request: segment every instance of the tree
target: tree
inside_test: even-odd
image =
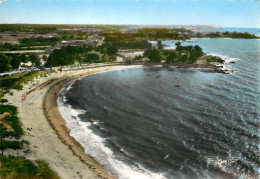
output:
[[[0,55],[0,71],[1,73],[6,71],[10,71],[12,68],[11,64],[12,58],[11,56],[4,55]]]
[[[182,45],[180,44],[182,43],[178,42],[175,44],[177,48],[178,47]]]
[[[203,55],[203,52],[201,47],[197,45],[195,45],[194,48],[196,51],[196,56],[197,58]]]
[[[11,64],[13,70],[16,69],[18,69],[20,65],[21,61],[19,56],[16,54],[15,53],[12,57]]]
[[[161,52],[159,49],[155,49],[147,51],[144,53],[144,56],[150,59],[150,61],[155,62],[161,62],[162,61],[162,57]]]
[[[166,59],[166,63],[169,63],[175,61],[175,60],[178,56],[176,52],[174,51],[173,51],[167,55]]]
[[[6,99],[1,99],[0,101],[2,104],[8,102],[8,100]]]
[[[118,50],[118,48],[112,46],[108,46],[107,49],[107,53],[109,56],[116,55],[116,54]]]
[[[157,47],[159,49],[163,49],[162,41],[160,40],[158,40]]]
[[[101,57],[102,55],[98,52],[96,52],[92,51],[94,52],[89,52],[85,55],[84,62],[96,62],[101,61],[102,58]]]
[[[45,53],[43,56],[43,61],[46,61],[47,59],[47,55]]]
[[[4,141],[3,140],[6,136],[6,128],[2,125],[4,124],[0,124],[0,143],[1,151],[1,155],[3,155],[4,147],[3,143]]]

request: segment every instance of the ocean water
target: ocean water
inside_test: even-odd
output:
[[[260,74],[259,40],[227,39],[194,39],[182,43],[185,45],[200,45],[206,53],[221,55],[237,61],[228,65],[237,72],[231,74],[209,73],[202,72],[197,69],[180,69],[155,67],[151,68],[144,68],[124,69],[91,75],[72,82],[64,86],[59,95],[58,102],[60,112],[65,119],[73,137],[81,143],[87,153],[91,155],[111,173],[119,178],[174,178],[256,178],[260,172],[259,167],[259,138]],[[222,163],[207,162],[206,156],[217,157],[223,160],[229,157],[238,157],[238,161],[228,167]],[[165,42],[172,46],[176,42]]]

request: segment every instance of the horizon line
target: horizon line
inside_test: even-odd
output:
[[[123,26],[202,26],[219,27],[236,28],[256,28],[260,29],[260,27],[249,27],[227,26],[214,25],[204,24],[116,24],[118,23],[112,24],[114,23],[108,24],[102,23],[98,24],[90,23],[91,24],[83,23],[75,23],[77,24],[71,23],[1,23],[0,21],[0,25],[33,25],[106,25]]]

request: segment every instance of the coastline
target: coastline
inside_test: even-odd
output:
[[[8,104],[16,106],[18,109],[18,116],[25,134],[20,139],[28,141],[24,149],[20,149],[18,156],[22,156],[31,160],[42,160],[47,162],[50,168],[54,170],[61,178],[109,178],[114,179],[116,178],[106,171],[104,167],[99,164],[94,158],[86,154],[83,147],[69,134],[69,130],[66,126],[66,122],[61,116],[58,109],[57,102],[58,93],[65,84],[72,80],[80,78],[80,77],[93,74],[97,72],[120,68],[124,68],[127,66],[121,65],[102,64],[100,65],[94,65],[87,69],[83,69],[80,67],[76,69],[48,74],[47,77],[37,77],[34,81],[24,84],[23,90],[19,91],[15,91],[13,96],[6,94],[5,98],[9,100]],[[5,155],[9,155],[16,156],[16,150],[8,149],[5,153]]]
[[[115,178],[101,165],[92,157],[90,155],[86,154],[84,149],[79,142],[74,139],[70,134],[70,129],[66,126],[66,122],[62,117],[58,109],[57,100],[59,93],[64,84],[81,77],[109,70],[126,68],[127,66],[123,65],[109,64],[99,64],[97,65],[92,65],[84,69],[82,66],[76,67],[67,67],[60,71],[49,74],[47,77],[40,77],[25,85],[22,91],[15,91],[14,96],[6,95],[6,97],[11,105],[14,105],[18,107],[19,115],[25,135],[21,137],[23,140],[27,140],[30,144],[24,148],[29,148],[30,152],[28,153],[24,151],[20,156],[24,156],[26,158],[34,160],[45,160],[55,172],[62,178],[79,178],[83,177],[94,178]],[[8,151],[7,154],[15,155],[15,151]],[[59,149],[59,151],[53,150],[55,148]],[[28,130],[28,128],[33,128],[33,130]],[[156,64],[150,64],[153,66]],[[183,66],[179,68],[185,68]],[[186,68],[192,68],[190,66]]]
[[[84,149],[79,142],[74,139],[70,134],[70,130],[66,127],[66,122],[62,117],[58,109],[57,101],[58,95],[58,94],[63,86],[64,85],[72,80],[80,78],[82,76],[90,75],[98,71],[103,71],[101,70],[103,69],[91,72],[87,72],[69,77],[70,78],[61,79],[57,80],[57,83],[50,88],[47,92],[44,98],[43,105],[43,107],[44,113],[48,121],[62,142],[69,147],[73,154],[79,157],[80,161],[84,163],[92,170],[96,173],[98,177],[104,178],[115,179],[111,174],[106,171],[104,167],[97,162],[94,158],[89,155],[85,153]]]

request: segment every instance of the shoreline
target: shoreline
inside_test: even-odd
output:
[[[15,105],[18,109],[18,116],[21,122],[24,133],[21,139],[29,141],[29,144],[21,151],[19,155],[32,160],[45,160],[53,170],[62,178],[79,178],[83,177],[94,178],[107,178],[116,179],[108,171],[91,156],[85,153],[84,149],[79,142],[74,139],[74,137],[70,136],[70,130],[66,125],[66,121],[62,117],[59,111],[57,101],[58,95],[63,86],[73,80],[86,76],[101,72],[126,68],[135,68],[141,65],[132,65],[98,64],[99,65],[94,65],[89,68],[82,69],[82,67],[70,68],[64,71],[56,72],[50,74],[46,77],[38,77],[33,81],[25,84],[22,91],[15,91],[13,96],[7,95],[4,97],[8,99],[10,105]],[[7,154],[15,156],[17,152],[9,150]],[[29,150],[31,151],[28,153],[24,151]],[[33,130],[28,130],[28,128],[33,128]]]
[[[82,74],[75,75],[65,79],[61,79],[54,85],[48,90],[44,98],[43,105],[43,107],[44,113],[49,123],[52,127],[62,142],[66,145],[72,150],[73,154],[79,157],[80,161],[86,164],[90,169],[96,173],[98,177],[104,178],[115,179],[115,177],[111,175],[108,171],[91,156],[85,153],[84,149],[79,142],[74,139],[69,133],[70,133],[70,129],[66,126],[66,122],[62,117],[58,109],[57,98],[58,98],[58,94],[64,85],[68,83],[73,80],[77,79],[81,77],[91,75],[98,71],[103,71],[101,70],[97,70],[97,71],[81,73]]]
[[[115,179],[115,177],[105,170],[106,169],[94,160],[96,159],[85,153],[84,149],[74,138],[69,135],[69,130],[66,125],[65,121],[61,116],[58,109],[57,102],[58,93],[65,84],[72,80],[88,75],[103,71],[121,69],[127,67],[126,65],[104,64],[96,64],[88,68],[82,69],[82,67],[74,68],[71,70],[51,73],[44,77],[38,77],[24,85],[22,91],[12,90],[15,94],[11,95],[6,93],[5,97],[8,101],[8,105],[16,106],[18,110],[18,116],[21,123],[24,134],[20,139],[27,141],[24,148],[19,150],[18,156],[26,158],[30,160],[42,160],[48,163],[50,168],[57,173],[59,177],[68,179],[73,178],[107,178]],[[5,155],[17,156],[16,150],[9,149],[5,151]]]

